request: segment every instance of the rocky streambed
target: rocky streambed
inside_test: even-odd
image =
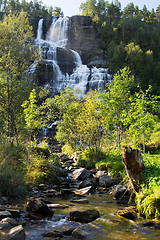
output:
[[[128,185],[121,185],[121,178],[112,179],[107,172],[94,169],[90,171],[84,168],[77,168],[73,165],[76,160],[76,156],[69,158],[65,155],[61,155],[61,167],[56,168],[57,174],[60,180],[59,184],[55,185],[45,185],[41,184],[36,187],[31,187],[29,196],[24,200],[15,203],[11,203],[5,198],[1,198],[0,213],[0,239],[11,240],[54,239],[93,239],[97,240],[110,239],[160,239],[160,222],[156,221],[145,221],[142,216],[138,216],[135,206],[128,206],[127,204],[131,194],[131,187]]]

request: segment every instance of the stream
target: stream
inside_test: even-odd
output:
[[[70,202],[71,199],[64,199],[56,198],[50,199],[53,203],[64,204],[68,205],[68,208],[62,209],[55,209],[53,217],[50,219],[46,219],[37,221],[33,220],[28,221],[24,227],[26,235],[26,240],[36,240],[45,239],[43,240],[56,239],[53,237],[42,237],[41,234],[45,232],[56,231],[63,231],[65,226],[69,223],[69,212],[74,211],[83,211],[89,209],[97,209],[100,214],[100,218],[94,221],[99,226],[103,228],[107,232],[103,234],[101,233],[96,235],[89,239],[100,240],[104,240],[108,239],[113,240],[117,239],[120,240],[125,239],[134,240],[138,239],[145,240],[156,240],[160,239],[160,229],[153,229],[150,227],[143,227],[142,220],[135,221],[131,221],[116,215],[117,211],[124,209],[124,205],[117,204],[115,200],[110,197],[110,195],[106,194],[98,195],[100,194],[92,194],[94,195],[89,195],[85,198],[90,202],[88,204],[84,204],[74,203]],[[55,238],[58,239],[63,239],[73,240],[77,239],[70,236],[67,236],[62,238]]]

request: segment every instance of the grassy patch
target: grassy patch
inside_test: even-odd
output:
[[[154,155],[146,154],[143,156],[144,166],[145,164],[144,176],[144,180],[142,186],[142,191],[137,194],[136,198],[137,206],[139,213],[139,214],[143,214],[146,218],[153,218],[160,219],[160,155]]]

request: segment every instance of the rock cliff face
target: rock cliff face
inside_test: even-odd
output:
[[[75,15],[77,16],[73,16],[69,19],[68,28],[68,40],[66,46],[66,48],[74,50],[80,54],[82,61],[82,63],[89,66],[90,67],[94,66],[101,67],[106,67],[106,63],[104,55],[102,48],[102,43],[98,32],[95,26],[92,21],[91,17],[87,16],[79,16]],[[43,37],[45,40],[48,30],[52,23],[52,19],[50,18],[45,18],[43,24]]]
[[[92,19],[88,16],[72,16],[70,20],[69,29],[69,36],[67,44],[67,47],[72,49],[78,52],[80,55],[82,59],[83,64],[90,66],[105,67],[106,65],[105,61],[104,60],[104,56],[102,48],[102,43],[99,35],[96,28],[93,24]]]
[[[40,85],[50,84],[53,90],[53,94],[57,93],[68,85],[72,88],[80,88],[84,93],[89,90],[97,88],[104,89],[107,81],[110,77],[106,68],[106,62],[104,58],[104,53],[103,53],[101,40],[95,27],[92,22],[92,20],[90,17],[80,16],[74,16],[70,18],[67,17],[63,18],[59,18],[55,17],[52,19],[41,19],[39,22],[37,32],[37,37],[34,43],[37,45],[37,49],[41,49],[41,54],[43,59],[39,65],[36,71],[37,78]]]

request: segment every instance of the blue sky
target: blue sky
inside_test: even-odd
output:
[[[47,6],[47,7],[52,5],[54,9],[54,7],[60,7],[62,10],[65,16],[72,16],[77,14],[81,14],[81,11],[79,11],[79,6],[80,8],[81,3],[85,3],[87,1],[81,0],[46,0],[42,0],[43,4]],[[159,4],[160,6],[160,1],[156,0],[135,0],[131,1],[127,0],[119,0],[119,1],[121,4],[121,9],[123,10],[124,7],[128,4],[132,2],[135,4],[133,5],[138,5],[140,10],[141,9],[142,9],[144,5],[146,5],[148,10],[151,11],[153,7],[155,11],[158,6]],[[111,2],[113,1],[109,0],[107,1]]]

